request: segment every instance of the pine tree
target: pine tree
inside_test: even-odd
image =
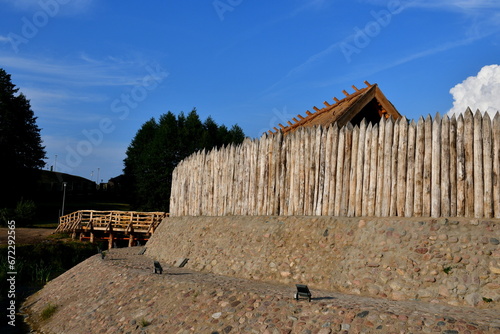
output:
[[[45,159],[45,149],[42,145],[40,130],[36,123],[36,118],[32,110],[28,99],[21,93],[18,94],[19,89],[12,84],[10,75],[0,68],[0,154],[2,185],[2,206],[6,206],[11,205],[21,197],[28,197],[35,186],[37,171],[45,165],[43,159]]]

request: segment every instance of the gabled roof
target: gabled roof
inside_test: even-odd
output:
[[[344,90],[343,92],[346,97],[341,100],[334,97],[334,103],[323,102],[325,107],[321,109],[313,107],[316,112],[312,113],[307,109],[305,118],[300,115],[287,122],[289,126],[279,125],[281,129],[274,127],[275,132],[271,130],[268,132],[271,134],[281,131],[285,133],[293,131],[299,127],[308,126],[316,126],[318,125],[327,126],[336,122],[340,128],[350,122],[354,125],[359,124],[363,118],[372,123],[378,123],[382,117],[398,119],[402,116],[385,96],[379,88],[377,84],[371,84],[365,81],[367,87],[360,89],[353,85],[354,93],[350,94]]]

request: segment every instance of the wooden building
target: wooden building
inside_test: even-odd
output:
[[[319,126],[317,125],[327,126],[336,122],[340,128],[350,122],[353,126],[358,125],[363,118],[369,123],[378,123],[382,117],[397,119],[402,117],[391,102],[386,98],[380,89],[377,84],[371,84],[365,81],[366,87],[359,89],[353,85],[354,93],[350,94],[345,90],[343,92],[346,97],[340,100],[334,96],[334,103],[324,102],[325,107],[321,108],[313,107],[314,113],[307,109],[305,117],[299,114],[290,121],[287,122],[287,127],[279,123],[280,129],[274,126],[274,131],[270,130],[270,134],[277,133],[279,130],[285,134],[294,130],[299,127],[308,126]]]

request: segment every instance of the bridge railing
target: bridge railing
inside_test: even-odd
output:
[[[119,231],[127,233],[137,232],[140,233],[152,233],[168,214],[164,212],[147,212],[125,211],[107,211],[85,210],[80,210],[60,217],[56,233],[61,232],[72,232],[90,230],[115,231]]]

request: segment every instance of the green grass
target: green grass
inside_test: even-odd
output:
[[[91,256],[97,253],[97,247],[93,244],[76,241],[68,241],[61,239],[56,239],[34,245],[16,245],[15,270],[17,272],[16,279],[16,285],[27,288],[29,290],[40,288],[50,280],[58,276],[67,270]],[[0,300],[6,297],[8,289],[7,272],[5,269],[0,272]],[[0,268],[8,268],[8,255],[7,244],[0,246]]]
[[[139,321],[139,325],[144,328],[145,327],[149,326],[152,323],[144,318],[143,318]]]
[[[49,303],[42,311],[40,315],[41,319],[44,320],[44,321],[49,319],[54,315],[57,310],[57,305],[52,305],[54,304]]]

